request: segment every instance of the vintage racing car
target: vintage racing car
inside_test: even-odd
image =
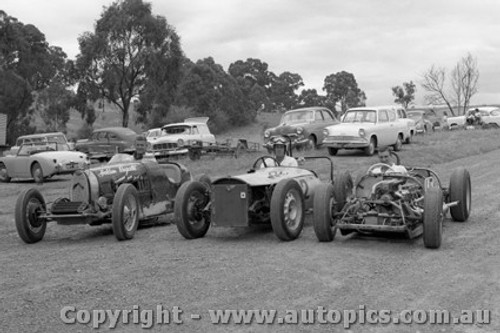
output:
[[[326,183],[319,179],[317,174],[313,171],[298,167],[290,167],[278,166],[266,167],[266,162],[275,158],[268,156],[262,156],[257,159],[248,173],[238,175],[219,178],[208,184],[211,180],[187,182],[181,186],[176,197],[176,205],[174,211],[177,227],[182,236],[188,239],[193,239],[205,236],[211,224],[215,226],[236,227],[245,227],[256,224],[270,223],[275,234],[280,240],[287,241],[296,239],[302,231],[306,212],[314,209],[314,213],[323,211],[325,207],[318,207],[316,200],[316,189],[329,186],[333,179],[333,163],[329,157],[305,157],[305,159],[326,159],[330,166],[330,181]],[[264,164],[264,168],[259,168],[260,164]]]
[[[79,224],[100,225],[104,223],[111,223],[114,234],[118,240],[125,240],[133,238],[140,221],[149,220],[173,211],[174,199],[178,189],[185,182],[191,180],[191,174],[183,165],[176,163],[168,163],[161,165],[155,162],[141,161],[122,163],[113,163],[113,158],[109,164],[83,171],[77,171],[72,178],[70,186],[70,196],[56,199],[53,203],[46,203],[44,198],[38,189],[32,188],[21,193],[17,200],[15,210],[15,220],[18,233],[21,239],[27,243],[34,243],[40,241],[45,233],[47,222],[54,221],[60,224]]]
[[[4,182],[8,182],[13,178],[32,178],[37,183],[42,183],[44,179],[49,178],[55,175],[73,173],[78,170],[85,169],[90,166],[90,161],[87,155],[83,153],[74,151],[70,151],[68,144],[64,143],[44,141],[21,144],[15,155],[10,155],[0,158],[0,181]]]
[[[471,184],[469,172],[461,166],[452,172],[449,187],[444,187],[438,175],[433,171],[427,168],[416,167],[408,168],[408,173],[404,174],[396,172],[387,164],[378,163],[371,166],[365,175],[361,177],[352,192],[352,179],[347,172],[336,182],[335,196],[344,199],[345,203],[340,210],[332,210],[322,218],[314,220],[314,227],[317,238],[321,241],[333,241],[337,227],[343,235],[355,232],[372,234],[395,233],[402,233],[412,238],[422,235],[425,247],[430,248],[439,248],[442,241],[442,227],[444,216],[449,210],[453,220],[462,222],[468,219],[471,208]],[[376,174],[372,171],[381,168],[384,172],[380,174]],[[352,194],[345,198],[345,193],[349,193],[349,188]],[[399,157],[393,152],[397,159],[399,165]]]

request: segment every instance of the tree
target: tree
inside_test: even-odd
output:
[[[415,98],[416,86],[411,80],[408,84],[408,82],[404,82],[402,87],[398,86],[392,87],[392,89],[393,95],[397,98],[393,101],[395,102],[402,105],[406,110]]]
[[[66,61],[66,56],[60,48],[51,46],[46,42],[45,37],[34,25],[24,24],[0,10],[0,110],[7,115],[7,144],[12,144],[19,135],[28,134],[35,131],[35,127],[30,125],[30,120],[34,110],[31,106],[33,102],[33,96],[48,87],[51,83],[60,80],[65,83],[64,76],[64,68]]]
[[[459,113],[465,113],[470,103],[470,100],[477,91],[477,82],[479,78],[479,72],[477,66],[477,61],[470,53],[459,61],[452,71],[449,78],[452,83],[448,84],[447,76],[447,72],[445,68],[432,65],[430,69],[423,73],[420,84],[427,93],[425,99],[428,104],[446,104],[452,115],[456,115],[452,103],[457,107]]]
[[[304,89],[299,96],[299,104],[304,107],[317,106],[324,106],[325,101],[325,97],[323,96],[318,95],[317,90],[315,89]],[[335,112],[335,109],[331,110]]]
[[[289,110],[295,107],[299,104],[299,100],[298,95],[294,92],[304,85],[302,77],[298,74],[286,71],[279,75],[278,77],[274,78],[271,84],[270,100],[274,109],[283,110]]]
[[[271,83],[276,76],[268,70],[268,64],[258,59],[249,58],[245,61],[239,60],[231,64],[228,69],[229,74],[236,79],[242,91],[249,100],[252,105],[251,107],[257,110],[261,110],[272,111],[272,105],[269,96]]]
[[[184,105],[192,108],[193,112],[198,115],[209,116],[211,127],[214,132],[218,132],[227,127],[230,123],[237,126],[246,124],[255,118],[257,110],[251,107],[251,104],[248,99],[243,93],[236,79],[224,71],[221,65],[215,63],[212,57],[197,61],[189,70],[183,80],[179,88],[179,96],[175,104]]]
[[[455,96],[454,101],[459,111],[457,112],[464,114],[469,107],[472,96],[477,93],[477,84],[479,77],[479,72],[476,58],[475,58],[469,53],[468,55],[462,58],[451,72],[451,80],[452,90]]]
[[[168,103],[172,101],[180,76],[180,67],[182,56],[179,38],[173,27],[169,25],[164,17],[152,15],[151,4],[138,0],[124,0],[115,2],[105,10],[96,24],[94,32],[86,32],[78,39],[80,51],[76,63],[79,75],[79,83],[88,86],[83,90],[90,93],[87,98],[96,100],[95,91],[115,105],[122,111],[122,125],[127,128],[129,121],[129,108],[133,99],[138,98],[143,104],[147,101],[140,96],[147,95],[150,105],[157,103],[155,92],[162,90],[170,93],[170,98],[160,98],[160,103]],[[168,110],[168,105],[164,105],[164,109]]]
[[[326,104],[333,105],[340,103],[342,112],[343,114],[348,108],[365,105],[366,99],[366,95],[359,87],[353,74],[345,71],[344,71],[329,75],[325,78],[323,90],[326,91]]]
[[[62,82],[53,82],[50,86],[43,90],[36,96],[35,103],[35,107],[45,124],[47,131],[65,131],[66,125],[70,118],[70,109],[73,102],[74,94],[73,92],[65,87]]]

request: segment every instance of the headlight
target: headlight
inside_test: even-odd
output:
[[[184,146],[184,140],[182,139],[178,139],[178,146]]]
[[[270,136],[270,132],[271,131],[267,130],[264,132],[264,137],[267,138],[271,137]]]
[[[360,137],[365,137],[366,134],[364,129],[359,129],[358,133]]]
[[[327,136],[329,136],[329,132],[328,129],[324,129],[323,131],[323,135],[326,137]]]
[[[296,131],[298,132],[296,133],[300,135],[304,132],[304,128],[300,127],[298,127]]]

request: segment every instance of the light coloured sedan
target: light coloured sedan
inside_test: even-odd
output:
[[[31,178],[38,183],[42,183],[45,178],[49,178],[55,175],[62,174],[72,173],[78,170],[89,168],[90,161],[87,155],[80,152],[70,151],[70,147],[66,144],[52,142],[50,143],[33,143],[21,145],[16,155],[5,156],[0,158],[0,181],[4,182],[8,182],[13,178],[27,179]]]

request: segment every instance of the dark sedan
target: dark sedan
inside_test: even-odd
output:
[[[89,139],[82,140],[78,140],[75,146],[75,150],[83,152],[89,155],[91,159],[96,159],[102,161],[109,160],[115,153],[133,153],[135,149],[134,144],[137,133],[129,128],[117,127],[113,127],[109,128],[96,129],[92,134]]]
[[[287,111],[283,115],[278,126],[266,130],[264,134],[264,147],[271,151],[272,145],[271,138],[277,136],[288,136],[292,138],[292,148],[317,148],[323,142],[324,136],[323,130],[328,126],[339,124],[339,121],[328,108],[321,107],[309,107]]]

